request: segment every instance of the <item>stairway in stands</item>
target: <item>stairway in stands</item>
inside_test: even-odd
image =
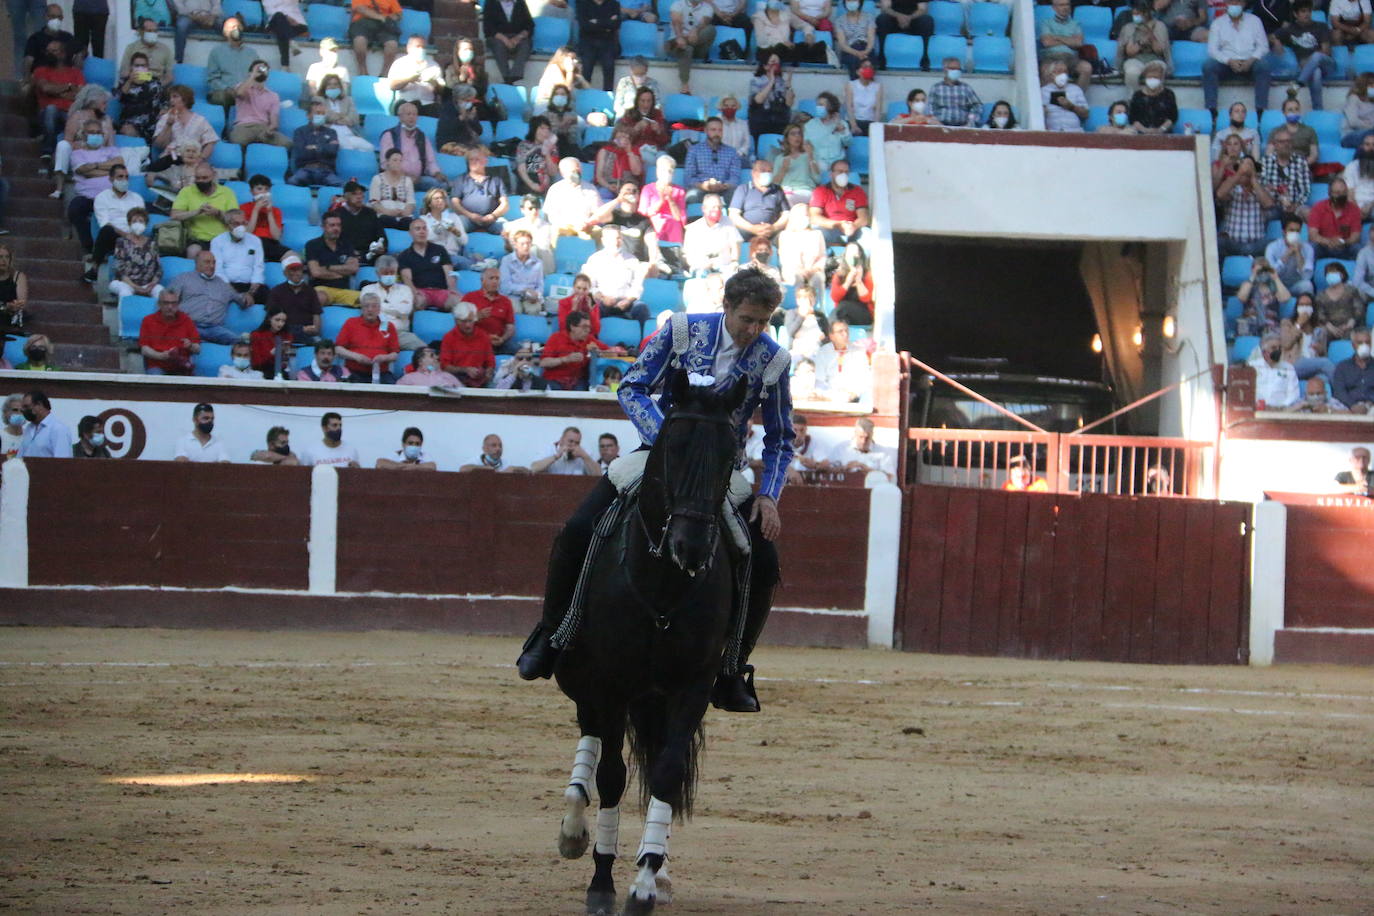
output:
[[[61,201],[48,198],[52,180],[39,176],[38,139],[30,139],[28,124],[20,113],[17,82],[0,80],[0,152],[3,156],[3,174],[11,185],[5,225],[10,235],[0,237],[13,250],[17,266],[27,274],[34,331],[46,334],[55,346],[53,361],[62,370],[121,371],[121,349],[113,344],[91,287],[81,282],[82,252],[78,241],[62,238],[66,224]]]

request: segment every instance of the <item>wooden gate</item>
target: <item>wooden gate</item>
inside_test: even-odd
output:
[[[897,646],[911,651],[1038,658],[1166,663],[1238,664],[1248,661],[1249,504],[1190,499],[1032,493],[922,485],[905,489],[903,565],[897,620]]]

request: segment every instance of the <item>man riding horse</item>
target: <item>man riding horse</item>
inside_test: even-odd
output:
[[[617,390],[622,409],[638,429],[645,451],[655,440],[672,401],[671,383],[676,373],[688,373],[698,385],[704,381],[719,393],[726,393],[742,377],[748,379],[748,395],[731,419],[737,445],[736,467],[742,469],[750,419],[761,406],[765,433],[763,466],[757,492],[740,508],[747,519],[752,557],[745,625],[738,668],[719,674],[711,700],[719,709],[754,713],[760,708],[753,684],[753,667],[746,663],[768,616],[779,571],[775,541],[782,528],[777,506],[792,457],[793,431],[788,373],[790,354],[764,332],[781,299],[781,290],[771,278],[748,267],[735,273],[724,286],[724,313],[678,314],[651,338]],[[526,680],[551,677],[562,647],[551,642],[571,603],[597,521],[617,497],[617,487],[604,475],[562,529],[552,548],[542,618],[530,636],[517,663],[520,676]]]

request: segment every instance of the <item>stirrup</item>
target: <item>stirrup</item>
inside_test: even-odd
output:
[[[735,675],[718,674],[712,694],[712,705],[725,711],[746,713],[759,712],[761,708],[754,686],[754,667],[746,664],[741,666],[740,671]]]
[[[525,680],[548,678],[552,675],[560,652],[551,644],[551,636],[541,622],[534,629],[522,647],[522,652],[517,661],[518,675]]]

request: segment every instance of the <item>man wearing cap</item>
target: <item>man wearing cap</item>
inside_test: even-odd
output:
[[[319,333],[320,317],[324,297],[306,281],[306,268],[301,258],[295,252],[288,252],[280,262],[286,278],[284,282],[272,288],[267,298],[267,311],[270,315],[279,308],[286,313],[287,328],[296,344],[312,345]]]
[[[338,216],[341,221],[340,242],[358,253],[362,264],[371,264],[385,249],[385,234],[375,210],[365,204],[365,187],[353,179],[344,184],[344,193],[329,213]]]

